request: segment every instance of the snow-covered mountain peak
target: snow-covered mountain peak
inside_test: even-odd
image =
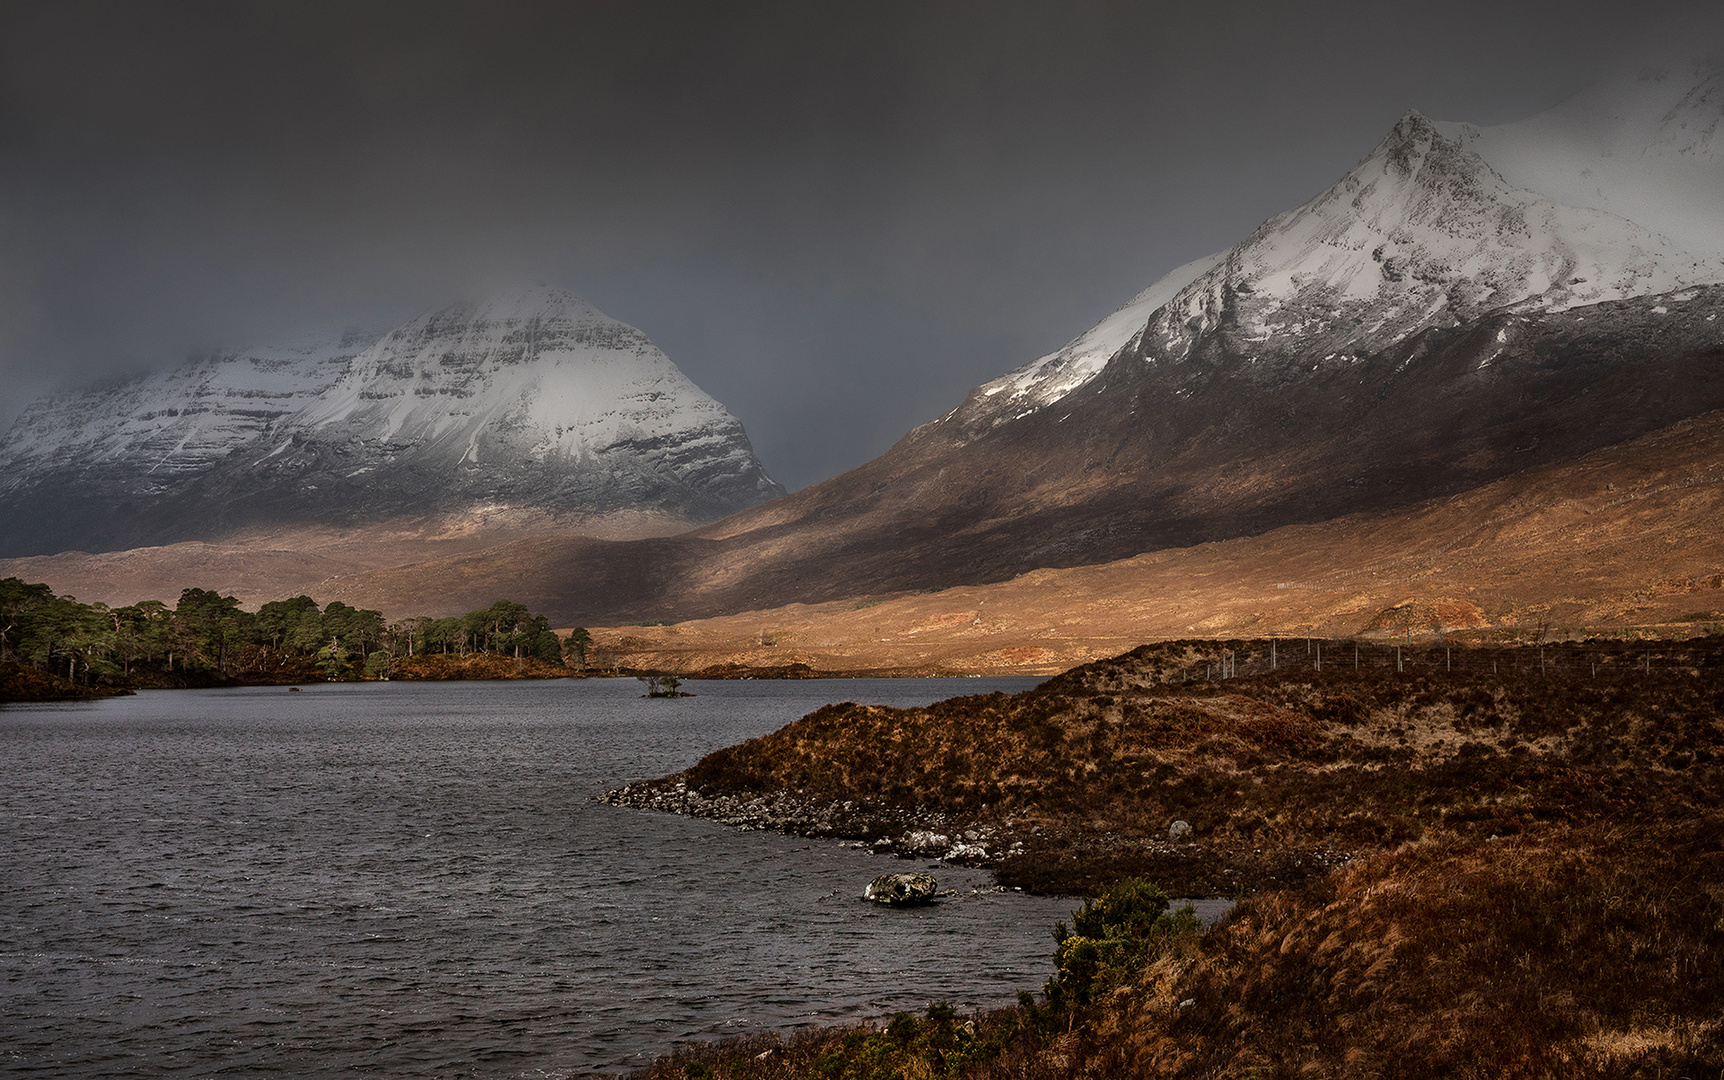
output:
[[[1486,160],[1443,135],[1435,124],[1411,112],[1342,180],[1304,206],[1272,219],[1232,252],[1210,282],[1198,282],[1174,303],[1198,303],[1204,285],[1226,284],[1251,297],[1265,316],[1278,304],[1336,308],[1357,301],[1383,308],[1375,321],[1385,327],[1422,305],[1446,307],[1460,320],[1540,295],[1548,307],[1563,307],[1678,287],[1707,272],[1671,242],[1618,217],[1563,206],[1512,186]]]
[[[1670,192],[1670,176],[1710,177],[1724,109],[1724,75],[1717,66],[1695,65],[1676,76],[1649,74],[1630,87],[1604,86],[1524,125],[1486,130],[1432,121],[1414,111],[1403,116],[1372,151],[1335,184],[1306,204],[1269,220],[1236,247],[1176,269],[1069,345],[976,389],[962,406],[938,422],[1000,424],[1062,400],[1097,376],[1123,348],[1152,363],[1181,362],[1205,339],[1226,338],[1224,353],[1248,364],[1346,364],[1427,328],[1459,325],[1498,309],[1556,311],[1724,280],[1724,237],[1715,245],[1701,229],[1651,229],[1646,216],[1621,213],[1633,200],[1573,200],[1526,180],[1527,164],[1548,164],[1548,154],[1498,152],[1502,145],[1549,147],[1559,130],[1609,131],[1610,140],[1588,144],[1588,160],[1609,161],[1611,153],[1633,151],[1638,172],[1658,174],[1660,184],[1641,183],[1632,193]],[[1689,203],[1689,217],[1707,216],[1707,228],[1724,233],[1723,188],[1718,197]]]
[[[730,418],[725,409],[694,385],[645,335],[565,291],[537,289],[426,313],[395,330],[358,356],[335,384],[278,430],[277,437],[345,438],[431,446],[455,441],[460,446],[459,461],[477,461],[486,443],[507,442],[513,455],[581,457],[631,439],[664,437]]]
[[[499,293],[479,302],[462,302],[424,313],[399,327],[378,341],[373,351],[411,352],[415,342],[438,341],[451,346],[450,365],[458,356],[472,363],[511,364],[531,362],[545,353],[595,343],[603,347],[651,346],[638,330],[608,316],[578,296],[564,290],[541,286],[516,292]]]
[[[1137,342],[1138,353],[1151,362],[1182,361],[1205,335],[1225,334],[1234,353],[1250,364],[1273,361],[1342,365],[1429,327],[1458,325],[1503,308],[1552,310],[1658,293],[1724,278],[1724,261],[1691,256],[1671,240],[1606,210],[1570,206],[1511,184],[1492,164],[1416,112],[1407,114],[1359,164],[1315,200],[1270,220],[1156,313]]]
[[[257,522],[338,522],[521,511],[588,524],[620,514],[672,526],[710,520],[784,493],[757,461],[740,422],[694,384],[640,332],[565,291],[539,288],[428,312],[377,339],[254,349],[202,359],[121,386],[66,396],[32,405],[0,442],[0,544],[17,552],[124,546],[198,537]]]
[[[972,407],[982,407],[996,422],[1057,401],[1092,379],[1121,348],[1133,341],[1154,315],[1196,282],[1219,273],[1225,281],[1240,247],[1186,263],[1165,275],[1097,325],[1058,350],[977,388],[971,396]],[[1408,113],[1355,172],[1368,174],[1350,185],[1345,181],[1328,195],[1352,200],[1354,211],[1371,201],[1393,208],[1406,201],[1399,190],[1418,176],[1433,144],[1442,140],[1432,123],[1416,113]],[[1375,275],[1369,259],[1333,260],[1330,266],[1305,269],[1304,273],[1325,273],[1352,289],[1364,270],[1367,278]],[[1265,223],[1246,244],[1258,241],[1260,248],[1294,213]],[[1234,283],[1248,292],[1276,287],[1275,280]],[[1308,238],[1300,254],[1308,255],[1320,238]],[[1346,216],[1344,211],[1327,213],[1328,221]],[[1385,250],[1390,258],[1398,258],[1392,243]],[[1369,211],[1378,218],[1385,212],[1380,206]],[[1334,230],[1317,221],[1318,232]],[[1346,250],[1346,237],[1339,237],[1340,250]]]

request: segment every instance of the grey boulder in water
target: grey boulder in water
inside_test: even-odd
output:
[[[890,906],[906,906],[932,903],[936,896],[937,882],[932,876],[920,873],[899,873],[879,876],[865,890],[864,899]]]

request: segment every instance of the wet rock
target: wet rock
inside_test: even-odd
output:
[[[918,854],[931,855],[942,855],[952,846],[951,837],[928,830],[915,830],[910,832],[903,838],[902,845],[905,850]]]
[[[874,902],[891,906],[906,906],[932,903],[937,893],[937,882],[932,876],[920,873],[899,873],[883,875],[876,878],[865,889],[864,898]]]

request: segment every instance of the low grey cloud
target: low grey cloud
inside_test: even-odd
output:
[[[958,402],[969,388],[1060,345],[1172,266],[1226,245],[1335,180],[1407,110],[1483,123],[1511,120],[1556,103],[1652,33],[1669,36],[1699,23],[1703,5],[1661,7],[1653,25],[1626,25],[1618,3],[1313,4],[921,3],[125,3],[12,4],[0,9],[0,424],[46,388],[171,364],[196,349],[353,325],[384,329],[429,307],[521,280],[562,284],[647,333],[702,386],[743,418],[769,471],[796,488],[860,463]]]

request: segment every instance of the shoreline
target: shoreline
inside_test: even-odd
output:
[[[1209,845],[1117,835],[1077,836],[1031,826],[966,821],[938,811],[814,801],[783,792],[761,796],[705,795],[674,778],[637,782],[596,795],[594,800],[616,806],[707,819],[745,831],[769,830],[912,861],[935,861],[991,872],[998,887],[1048,895],[1091,896],[1113,878],[1146,871],[1163,887],[1191,900],[1233,899],[1246,892],[1300,883],[1348,862],[1354,852],[1322,848],[1241,851]]]
[[[0,704],[48,701],[92,700],[156,689],[207,689],[310,685],[331,683],[390,682],[528,681],[642,678],[663,672],[629,669],[586,670],[578,669],[491,673],[397,673],[385,678],[363,677],[331,679],[316,672],[306,670],[226,676],[198,670],[176,678],[136,679],[121,683],[73,683],[29,665],[9,664],[5,667],[31,673],[13,678],[0,669]],[[838,672],[805,672],[731,665],[723,671],[677,675],[685,681],[801,681],[861,679],[962,679],[990,677],[977,674],[957,674],[897,668]],[[1041,678],[1034,676],[994,676]]]

